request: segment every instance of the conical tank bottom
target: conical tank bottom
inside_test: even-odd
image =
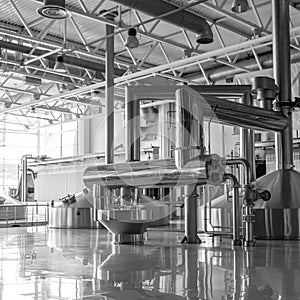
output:
[[[260,200],[256,202],[254,211],[255,215],[254,234],[257,238],[274,239],[300,239],[300,173],[294,170],[290,169],[288,170],[277,170],[262,177],[256,181],[256,188],[259,190],[269,190],[271,194],[271,199],[267,202],[262,201]]]
[[[300,208],[300,173],[294,170],[290,169],[284,170],[277,170],[263,176],[256,180],[256,190],[266,190],[270,191],[271,195],[271,199],[266,202],[260,200],[256,202],[255,207],[256,208]]]

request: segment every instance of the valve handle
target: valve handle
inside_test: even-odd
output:
[[[264,201],[269,201],[271,197],[271,193],[267,190],[265,190],[259,193],[259,197]]]

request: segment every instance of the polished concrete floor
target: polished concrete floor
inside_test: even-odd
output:
[[[182,245],[180,242],[183,236],[183,232],[173,232],[149,231],[148,238],[143,246],[115,245],[111,244],[111,237],[106,230],[52,229],[42,226],[34,227],[0,228],[1,251],[0,272],[1,272],[0,299],[18,300],[27,299],[90,299],[120,299],[124,300],[147,299],[216,299],[220,300],[237,299],[250,299],[257,300],[276,299],[293,300],[300,299],[300,241],[258,241],[255,247],[245,249],[241,247],[232,248],[229,240],[224,239],[220,242],[218,238],[213,239],[200,236],[203,243],[196,245]]]

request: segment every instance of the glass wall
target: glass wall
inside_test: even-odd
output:
[[[50,158],[56,158],[78,156],[78,125],[77,121],[73,121],[65,123],[46,127],[39,130],[40,140],[39,145],[40,151],[40,155],[46,155]]]
[[[70,157],[78,155],[78,127],[77,121],[69,122],[57,125],[52,125],[35,130],[27,130],[20,124],[13,124],[1,119],[0,128],[0,191],[8,191],[9,188],[17,188],[20,170],[21,157],[26,154],[30,154],[33,156],[47,155],[47,157],[52,158]]]
[[[31,154],[34,156],[36,156],[38,152],[38,142],[37,133],[35,132],[26,131],[21,129],[20,125],[16,125],[3,122],[4,123],[0,123],[0,191],[6,190],[7,191],[9,187],[13,188],[17,188],[19,175],[19,169],[21,158],[24,154]]]

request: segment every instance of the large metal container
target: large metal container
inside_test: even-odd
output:
[[[269,239],[300,239],[300,203],[299,199],[300,191],[300,173],[292,169],[286,169],[282,170],[276,170],[259,178],[256,182],[256,188],[260,190],[269,190],[271,194],[271,198],[270,201],[257,201],[255,205],[255,211],[256,221],[254,225],[254,233],[256,238]]]
[[[94,221],[94,209],[92,208],[65,207],[64,207],[50,207],[49,212],[49,228],[73,228],[77,229],[82,228],[80,229],[89,228],[100,228],[101,226],[98,222]]]
[[[255,209],[254,211],[256,220],[254,224],[254,234],[256,238],[267,239],[283,239],[300,240],[300,209],[294,208],[291,209],[287,208],[282,209]]]

